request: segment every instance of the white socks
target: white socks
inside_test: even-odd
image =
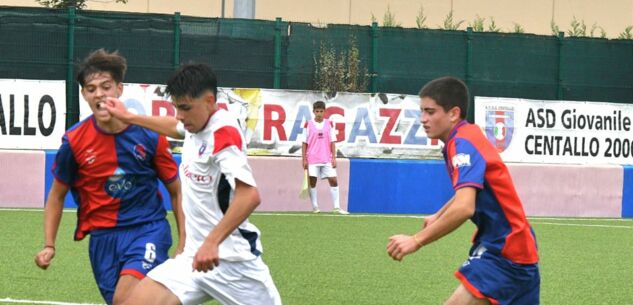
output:
[[[317,193],[317,189],[315,188],[310,188],[309,190],[310,196],[310,200],[314,211],[318,209]]]
[[[332,199],[334,209],[340,209],[339,191],[339,187],[337,186],[335,187],[330,187],[330,192]],[[317,191],[316,187],[314,188],[309,188],[310,198],[313,210],[318,210]]]
[[[340,209],[339,196],[339,187],[337,186],[335,187],[330,187],[330,191],[333,203],[334,209]]]

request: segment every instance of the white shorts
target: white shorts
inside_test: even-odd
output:
[[[328,178],[331,177],[337,177],[336,169],[332,167],[332,163],[323,163],[321,164],[310,164],[308,167],[308,173],[310,177],[316,177],[322,179]]]
[[[207,273],[192,270],[192,258],[180,255],[173,259],[170,259],[149,272],[147,276],[165,286],[178,297],[183,305],[193,304],[197,305],[213,299],[224,305],[250,305],[254,304],[271,305],[281,305],[281,299],[277,289],[274,284],[267,265],[259,258],[249,261],[232,262],[222,260],[219,265]]]

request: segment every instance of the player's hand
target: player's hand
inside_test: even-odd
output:
[[[333,168],[336,168],[337,167],[337,163],[336,158],[333,158],[331,164]]]
[[[304,158],[302,162],[303,163],[303,167],[306,171],[308,168],[308,163],[307,159]]]
[[[106,101],[103,105],[108,112],[114,117],[128,124],[133,117],[132,113],[128,111],[124,103],[117,98],[111,97],[107,97]]]
[[[416,251],[420,248],[420,246],[413,236],[405,235],[394,235],[389,238],[389,242],[387,246],[387,251],[390,257],[391,257],[395,260],[400,261],[407,255]]]
[[[210,271],[214,269],[214,267],[218,266],[220,262],[219,257],[219,249],[218,245],[212,244],[206,241],[205,241],[194,256],[192,266],[195,271],[205,272]]]
[[[51,247],[46,247],[40,251],[35,257],[34,260],[37,266],[42,269],[45,270],[48,268],[51,262],[55,255],[55,249]]]

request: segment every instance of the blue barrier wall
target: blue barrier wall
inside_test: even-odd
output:
[[[359,213],[412,214],[433,214],[454,194],[443,161],[418,160],[364,159],[349,159],[349,184],[339,181],[341,188],[348,190],[348,197],[347,207],[350,212]],[[595,196],[584,196],[575,191],[578,186],[553,183],[549,183],[542,175],[552,176],[551,179],[557,180],[555,173],[576,179],[577,183],[586,184],[597,193],[604,189],[586,177],[587,167],[573,167],[551,168],[545,165],[511,165],[509,167],[513,173],[516,185],[522,199],[528,215],[555,216],[618,217],[621,212],[621,217],[633,218],[633,166],[622,166],[623,174],[622,180],[614,176],[614,180],[619,180],[618,189],[609,191],[604,195],[609,198],[616,196],[621,202],[621,209],[614,214],[603,215],[606,208],[598,206],[599,210],[586,212],[587,207],[595,207],[597,202],[603,204],[603,200],[596,200]],[[270,194],[264,199],[270,202],[280,199],[282,193],[298,193],[300,186],[296,177],[288,185],[296,185],[296,189],[289,188],[286,184],[273,184],[266,187]],[[290,200],[274,207],[274,211],[294,211],[310,205],[294,196],[287,196]],[[53,180],[51,169],[56,151],[46,151],[45,196],[47,196]],[[547,192],[554,192],[562,196],[553,202],[548,202],[547,209],[543,207],[543,198],[551,198]],[[297,158],[280,158],[274,162],[288,163],[288,167],[297,167]],[[168,209],[172,209],[166,191],[162,183],[159,188],[164,195],[164,206]],[[77,208],[69,193],[65,201],[65,208]],[[573,208],[566,205],[571,200],[578,200]],[[181,155],[174,155],[176,162],[180,165]],[[612,186],[616,182],[605,182]],[[269,171],[263,166],[260,170]],[[262,159],[258,162],[270,162]],[[326,206],[329,201],[325,199]]]
[[[391,213],[414,214],[431,214],[436,212],[454,193],[443,161],[421,160],[396,160],[374,159],[351,159],[350,164],[350,175],[348,208],[350,212],[363,213]]]
[[[623,166],[624,175],[623,180],[622,203],[622,217],[630,218],[633,217],[633,166],[628,166]]]

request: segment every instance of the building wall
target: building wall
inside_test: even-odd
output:
[[[628,26],[633,26],[633,0],[609,0],[606,6],[604,2],[589,0],[540,0],[526,1],[510,0],[506,1],[482,0],[475,1],[461,0],[420,0],[416,1],[406,0],[322,0],[318,1],[276,0],[254,0],[256,4],[256,18],[271,20],[280,17],[287,21],[306,22],[318,24],[352,24],[371,25],[372,13],[381,24],[387,8],[395,15],[396,21],[404,27],[415,27],[419,9],[423,6],[426,19],[425,25],[430,28],[439,28],[449,12],[453,9],[455,21],[465,20],[459,29],[463,29],[478,16],[486,19],[486,28],[489,24],[490,17],[494,18],[496,24],[505,32],[511,32],[516,24],[522,25],[526,33],[550,35],[552,32],[550,24],[552,20],[565,32],[570,29],[570,24],[575,17],[578,22],[583,21],[587,28],[587,35],[594,24],[604,29],[608,38],[615,38]],[[182,1],[160,0],[130,0],[126,3],[88,1],[88,9],[97,10],[142,12],[171,14],[177,11],[184,15],[208,17],[218,17],[222,15],[222,0],[189,0],[185,6]],[[40,6],[33,0],[4,0],[1,4],[11,6]],[[224,17],[233,17],[233,0],[225,0]],[[599,36],[599,30],[595,30],[595,36]]]

